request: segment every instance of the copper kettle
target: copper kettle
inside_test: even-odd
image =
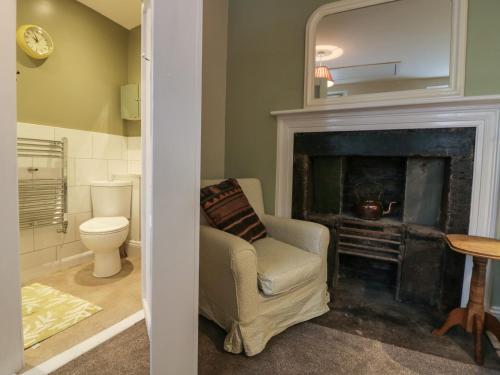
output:
[[[399,202],[390,202],[386,210],[382,202],[383,188],[381,184],[376,183],[374,184],[360,184],[356,186],[354,192],[357,198],[357,201],[354,207],[356,215],[361,219],[370,220],[377,220],[386,215],[390,214],[395,206]],[[375,192],[378,191],[378,194]]]
[[[357,216],[362,219],[369,220],[378,220],[383,216],[387,215],[391,213],[393,209],[393,206],[398,202],[390,202],[388,208],[384,210],[382,202],[377,200],[365,200],[356,204],[355,208]]]

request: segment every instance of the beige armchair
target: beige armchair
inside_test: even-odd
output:
[[[328,311],[329,294],[327,288],[327,250],[329,242],[329,230],[321,225],[309,222],[281,218],[265,214],[260,181],[256,179],[239,179],[238,181],[252,206],[268,230],[268,237],[257,241],[252,244],[238,237],[209,226],[201,213],[200,246],[200,313],[217,324],[228,332],[224,344],[224,349],[229,352],[238,353],[244,352],[250,356],[260,353],[271,338],[293,325],[321,315]],[[218,180],[203,180],[202,187],[221,182]]]

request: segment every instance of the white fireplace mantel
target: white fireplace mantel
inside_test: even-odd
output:
[[[349,108],[342,107],[272,112],[277,118],[277,154],[275,210],[276,216],[291,217],[293,174],[293,157],[294,137],[295,133],[381,130],[402,129],[422,129],[468,127],[476,127],[476,135],[473,182],[469,228],[469,234],[495,238],[499,204],[500,176],[500,96],[458,98],[429,102],[409,103],[405,101],[390,105],[386,103],[369,107]],[[468,258],[465,266],[462,304],[467,303],[472,269],[472,260]],[[487,306],[489,307],[489,290],[487,290]]]

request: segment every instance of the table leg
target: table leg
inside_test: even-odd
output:
[[[482,345],[485,321],[484,303],[485,285],[486,277],[487,259],[483,258],[473,257],[474,264],[471,282],[471,287],[468,305],[467,332],[473,333],[474,337],[474,355],[476,363],[483,365],[483,345]]]
[[[432,334],[436,336],[441,336],[445,334],[453,327],[458,325],[464,329],[466,328],[467,309],[463,308],[457,308],[451,311],[442,327],[433,331]]]
[[[484,319],[478,315],[474,315],[474,326],[473,331],[474,339],[474,359],[477,364],[483,365],[484,361],[483,352],[483,343],[484,323]]]
[[[483,364],[483,356],[482,343],[485,324],[484,299],[486,274],[487,258],[473,257],[474,264],[471,281],[469,300],[467,308],[462,308],[454,309],[449,315],[446,321],[442,327],[433,331],[433,335],[439,336],[443,335],[451,328],[458,325],[465,329],[468,333],[472,333],[474,338],[474,353],[475,361],[479,364]],[[497,320],[496,324],[486,314],[487,321],[500,335],[500,324]]]

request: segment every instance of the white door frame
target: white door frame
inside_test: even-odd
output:
[[[202,82],[202,24],[203,0],[151,0],[152,10],[152,48],[151,63],[152,85],[150,137],[146,138],[147,153],[151,156],[152,208],[145,226],[150,235],[151,261],[151,375],[193,375],[197,374],[198,338],[198,259],[199,237],[199,204]]]
[[[141,275],[143,307],[148,334],[151,335],[151,260],[152,256],[151,239],[151,219],[152,195],[152,160],[151,135],[152,131],[151,120],[151,106],[152,84],[151,70],[152,42],[152,17],[151,0],[143,0],[142,5],[141,38],[141,127],[142,159],[141,194],[141,222],[142,232],[141,236],[142,270]]]
[[[201,90],[202,0],[152,0],[152,81],[151,120],[149,124],[151,132],[150,144],[146,144],[151,156],[152,206],[144,227],[151,235],[150,251],[151,261],[151,298],[147,305],[151,308],[151,374],[157,375],[182,374],[197,374],[198,308],[199,181],[200,176]],[[16,64],[15,30],[16,26],[16,0],[4,0],[1,5],[0,20],[3,32],[0,36],[2,55],[0,62],[0,152],[1,160],[0,233],[3,245],[0,260],[0,317],[0,374],[12,374],[21,369],[23,364],[22,323],[21,319],[18,212],[17,207],[16,112]]]
[[[2,55],[0,62],[0,123],[0,208],[0,238],[2,238],[2,249],[0,257],[0,356],[0,374],[12,374],[23,367],[23,347],[20,292],[19,237],[17,194],[17,166],[16,143],[17,134],[16,117],[16,47],[15,42],[16,20],[16,0],[3,0],[0,9],[0,23],[2,27],[2,33],[0,33],[0,48]]]

